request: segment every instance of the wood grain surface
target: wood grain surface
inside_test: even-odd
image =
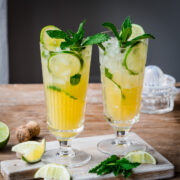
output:
[[[15,153],[11,152],[11,147],[18,143],[15,134],[16,127],[20,125],[24,124],[31,120],[34,120],[40,123],[41,129],[40,137],[35,140],[38,140],[44,138],[48,141],[56,139],[48,132],[46,125],[46,113],[43,90],[43,85],[35,84],[22,85],[18,85],[0,85],[0,121],[4,122],[10,127],[11,136],[7,146],[2,150],[0,152],[0,161],[4,160],[13,159],[15,158]],[[180,94],[176,96],[174,111],[169,113],[158,115],[141,114],[140,121],[134,125],[131,131],[135,132],[164,156],[175,165],[175,176],[173,180],[180,179]],[[80,135],[80,137],[83,137],[99,135],[104,135],[113,133],[112,129],[105,120],[103,116],[103,108],[102,101],[101,84],[90,84],[89,87],[87,99],[86,114],[85,130]],[[0,174],[0,180],[2,180],[2,176]]]

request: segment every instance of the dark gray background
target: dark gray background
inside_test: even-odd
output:
[[[101,25],[104,21],[109,21],[116,24],[119,28],[126,16],[130,15],[133,22],[142,25],[147,33],[153,34],[156,38],[156,40],[151,40],[149,45],[148,60],[148,64],[154,64],[160,66],[164,72],[173,75],[180,82],[180,74],[179,70],[180,66],[180,16],[180,0],[9,0],[8,3],[9,53],[10,69],[10,83],[40,83],[42,81],[39,46],[39,36],[42,28],[47,25],[55,25],[64,30],[71,29],[75,32],[78,27],[79,23],[86,18],[87,22],[85,27],[87,36],[105,30]],[[94,47],[93,52],[91,67],[90,82],[99,82],[100,79],[99,70],[98,54],[97,47]]]

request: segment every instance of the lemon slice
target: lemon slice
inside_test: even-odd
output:
[[[42,178],[46,179],[61,180],[70,180],[70,175],[66,167],[62,165],[58,164],[48,164],[43,166],[35,173],[34,178]]]
[[[39,143],[34,141],[29,141],[13,146],[12,151],[16,152],[22,155],[22,159],[27,162],[30,163],[35,163],[40,161],[43,154],[44,154],[46,142],[45,143],[45,139],[43,139],[42,142]]]
[[[69,77],[73,75],[78,73],[81,69],[83,65],[83,60],[79,55],[72,51],[62,51],[58,53],[52,53],[52,54],[48,60],[48,68],[49,72],[53,74],[56,78],[57,77],[62,80],[65,81],[70,78],[66,78]]]
[[[136,162],[144,164],[144,163],[147,164],[154,164],[155,166],[156,162],[156,161],[154,157],[150,154],[144,151],[132,151],[134,152],[130,152],[124,157],[127,159],[131,162]]]
[[[43,44],[44,48],[48,50],[49,51],[55,51],[59,50],[59,47],[61,43],[62,41],[63,43],[64,39],[57,39],[49,37],[49,36],[46,31],[49,30],[61,30],[55,26],[51,25],[48,26],[46,26],[41,30],[40,39],[41,44]]]
[[[8,126],[2,122],[0,122],[0,149],[6,146],[7,142],[8,142],[10,134]]]

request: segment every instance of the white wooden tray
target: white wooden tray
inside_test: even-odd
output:
[[[83,150],[91,154],[92,158],[90,162],[86,165],[81,167],[74,168],[70,168],[69,170],[71,174],[73,180],[87,180],[94,179],[92,180],[99,179],[115,179],[112,173],[104,176],[98,176],[95,174],[89,174],[88,171],[93,167],[103,160],[107,158],[107,156],[99,152],[96,147],[98,142],[104,139],[111,138],[115,135],[105,135],[103,136],[95,136],[91,137],[79,138],[74,139],[72,145],[74,148]],[[174,176],[174,166],[164,157],[143,140],[136,134],[131,132],[129,136],[134,139],[142,142],[146,144],[148,148],[156,159],[158,163],[155,165],[148,165],[150,164],[141,165],[133,170],[133,175],[128,179],[148,180],[169,178]],[[33,179],[34,174],[37,169],[43,165],[42,161],[36,164],[30,165],[19,159],[14,160],[7,160],[1,162],[1,172],[5,180],[24,180]],[[55,149],[53,148],[58,148],[59,145],[57,141],[47,142],[46,146],[46,150]],[[119,176],[118,179],[123,179],[123,177]]]

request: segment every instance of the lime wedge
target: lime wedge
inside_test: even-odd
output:
[[[139,43],[135,44],[128,49],[125,55],[124,60],[122,64],[126,69],[127,70],[128,70],[130,74],[134,75],[138,75],[139,73],[143,72],[144,68],[145,68],[147,53],[147,44],[143,42],[137,42]]]
[[[138,36],[142,35],[146,32],[144,30],[140,25],[136,24],[132,24],[132,33],[128,40],[131,40]]]
[[[48,60],[48,68],[49,72],[53,74],[56,78],[57,77],[63,81],[65,81],[70,78],[66,78],[69,77],[73,75],[78,73],[82,68],[83,64],[83,59],[77,54],[72,51],[62,51],[58,53],[52,53],[49,59]]]
[[[144,151],[132,151],[134,152],[130,152],[124,157],[127,159],[131,162],[136,162],[144,164],[144,163],[147,164],[156,164],[156,161],[154,157],[150,154]]]
[[[59,50],[59,47],[61,43],[62,41],[63,43],[64,39],[58,39],[50,38],[48,34],[45,32],[48,30],[58,30],[60,29],[55,26],[51,25],[47,26],[46,26],[41,30],[40,39],[41,44],[43,44],[44,48],[48,50],[49,51],[55,51]]]
[[[61,180],[70,180],[70,175],[66,167],[62,165],[58,164],[48,164],[43,166],[35,173],[34,178],[42,178],[46,179]]]
[[[8,126],[2,122],[0,122],[0,149],[4,147],[5,147],[8,142],[10,134]]]
[[[44,154],[46,142],[45,143],[45,139],[43,139],[42,142],[39,143],[34,141],[29,141],[13,146],[12,151],[16,152],[22,155],[22,159],[27,162],[30,163],[35,163],[40,161],[43,154]]]

